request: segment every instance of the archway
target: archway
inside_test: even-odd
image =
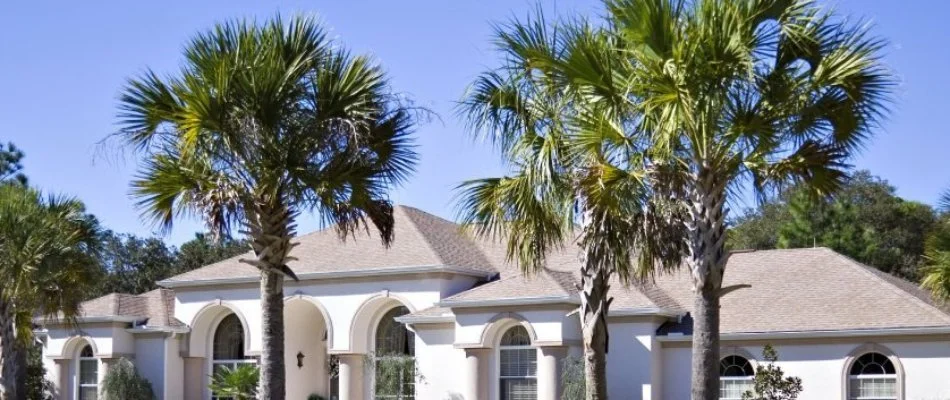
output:
[[[305,399],[312,394],[329,397],[328,349],[332,339],[332,326],[319,304],[313,299],[298,296],[286,299],[284,312],[285,324],[285,363],[287,382],[287,399]]]

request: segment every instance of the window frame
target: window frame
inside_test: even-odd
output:
[[[844,361],[841,376],[841,387],[842,399],[851,400],[851,377],[861,377],[865,379],[872,377],[891,377],[895,379],[896,396],[891,398],[898,400],[905,400],[905,386],[904,379],[905,373],[900,359],[895,352],[885,346],[875,343],[867,343],[859,346],[850,352]],[[851,369],[858,360],[863,356],[870,353],[876,353],[886,358],[891,363],[894,368],[894,374],[874,375],[850,375]]]
[[[407,306],[402,304],[398,304],[388,308],[384,308],[373,325],[371,348],[373,349],[372,356],[368,361],[375,364],[379,359],[383,359],[387,357],[402,357],[407,356],[415,359],[415,344],[416,334],[408,328],[406,324],[396,321],[395,318],[409,314],[413,311]],[[384,327],[383,323],[392,324],[387,327],[390,329],[402,329],[406,332],[405,352],[410,354],[402,354],[394,353],[379,355],[378,351],[380,335],[380,329]],[[399,393],[392,395],[381,395],[376,393],[376,369],[374,365],[372,377],[370,375],[370,394],[374,400],[412,400],[416,399],[416,377],[413,376],[411,382],[406,382],[400,389],[407,389],[411,388],[413,395],[405,395],[401,393],[405,390],[399,390]],[[386,320],[389,315],[393,316],[391,320]]]
[[[208,348],[210,353],[208,368],[208,383],[212,379],[215,373],[215,367],[219,365],[225,366],[233,369],[238,367],[243,364],[249,364],[256,365],[259,363],[257,357],[248,356],[246,350],[247,330],[244,322],[238,314],[234,312],[230,312],[223,315],[214,325],[214,329],[211,330],[210,345]],[[215,359],[215,340],[222,323],[228,318],[233,316],[237,321],[242,331],[241,337],[241,352],[244,353],[245,358],[241,359]],[[209,393],[209,398],[213,400],[222,400],[227,398],[220,398],[216,397],[211,389],[206,387],[207,393]]]
[[[893,385],[895,393],[886,397],[872,397],[876,400],[897,400],[901,399],[901,390],[899,384],[898,372],[897,367],[893,360],[888,356],[879,352],[864,352],[852,360],[848,366],[847,371],[848,376],[847,381],[847,400],[861,400],[867,398],[854,396],[851,392],[853,387],[852,383],[856,382],[860,383],[878,379],[884,379],[889,381],[893,381]],[[861,358],[870,355],[883,357],[886,362],[891,364],[891,366],[894,370],[894,373],[872,374],[852,374],[852,370]]]
[[[99,370],[100,361],[92,347],[90,343],[84,342],[77,353],[75,367],[75,393],[73,398],[77,400],[87,400],[82,397],[83,389],[95,388],[97,394],[95,399],[98,399],[99,385],[100,381]],[[94,384],[88,383],[82,383],[83,361],[95,361],[95,373],[96,381]],[[89,348],[90,356],[84,356],[83,353]]]
[[[496,365],[496,381],[498,389],[496,393],[499,400],[504,398],[505,380],[529,380],[534,382],[535,388],[535,400],[537,400],[537,391],[538,379],[537,374],[538,352],[538,347],[534,345],[531,330],[522,323],[516,323],[501,329],[501,334],[498,340],[495,353]],[[534,375],[526,376],[502,376],[502,352],[508,350],[514,351],[529,350],[534,350],[535,364]],[[502,345],[505,335],[513,329],[523,328],[531,344],[525,345]]]
[[[731,397],[722,397],[722,382],[727,381],[744,382],[750,384],[754,384],[755,372],[757,365],[756,360],[748,353],[739,349],[734,349],[731,351],[722,351],[720,359],[719,388],[720,394],[718,398],[721,400],[741,400],[741,393],[739,398]],[[737,357],[743,359],[752,370],[752,375],[738,376],[723,376],[721,368],[724,360],[731,357]]]

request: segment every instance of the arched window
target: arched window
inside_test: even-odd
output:
[[[720,364],[720,400],[741,400],[744,393],[753,389],[753,381],[755,373],[753,366],[747,358],[737,355],[730,355],[721,359]]]
[[[234,314],[230,314],[219,323],[214,333],[212,347],[212,375],[216,374],[223,369],[234,369],[241,364],[256,364],[256,359],[245,356],[244,330],[243,326],[239,318]]]
[[[537,350],[531,346],[531,338],[524,326],[518,325],[506,331],[501,340],[499,348],[499,382],[501,394],[501,400],[537,400]]]
[[[95,357],[91,346],[87,344],[80,351],[77,365],[78,369],[78,377],[77,400],[96,400],[98,395],[98,359]]]
[[[380,320],[375,333],[375,360],[374,391],[376,399],[413,400],[415,392],[414,388],[416,367],[414,355],[414,333],[408,330],[406,325],[395,320],[399,317],[410,313],[407,307],[401,306],[389,310]]]
[[[414,333],[408,330],[405,325],[394,319],[410,313],[407,307],[401,306],[392,309],[383,316],[376,331],[375,353],[377,356],[398,355],[414,356]]]
[[[898,391],[897,373],[893,362],[885,355],[873,352],[864,354],[857,358],[849,368],[848,400],[862,399],[885,400],[899,400]]]

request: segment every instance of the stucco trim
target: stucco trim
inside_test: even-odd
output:
[[[321,315],[324,323],[324,328],[326,331],[326,345],[328,349],[333,348],[333,339],[334,335],[333,324],[328,311],[324,305],[315,297],[303,294],[298,292],[290,296],[286,296],[284,300],[286,305],[288,302],[295,301],[302,301],[314,306]]]
[[[456,320],[455,316],[451,314],[446,315],[421,316],[406,316],[398,317],[394,320],[406,324],[437,324],[454,323]]]
[[[371,268],[355,270],[300,273],[296,275],[300,281],[384,276],[389,275],[411,275],[440,272],[484,278],[496,273],[488,272],[468,268],[445,265],[420,265],[418,266],[406,266],[379,268]],[[241,277],[191,280],[187,281],[165,280],[156,283],[160,286],[173,289],[187,287],[209,286],[227,284],[258,283],[260,278],[256,276],[250,277]],[[285,280],[291,281],[290,277]]]
[[[61,349],[61,353],[57,355],[47,355],[47,359],[58,360],[70,360],[74,358],[73,355],[78,353],[80,344],[87,344],[91,346],[94,357],[101,357],[103,356],[99,351],[93,338],[88,336],[76,335],[68,338],[63,345]]]
[[[438,303],[438,306],[452,308],[467,308],[488,307],[511,306],[529,305],[550,304],[566,304],[577,305],[581,303],[576,296],[539,296],[537,297],[528,297],[506,298],[478,300],[444,300]]]
[[[255,353],[251,351],[251,329],[245,317],[238,307],[228,302],[217,300],[217,301],[206,304],[196,313],[189,325],[191,332],[188,339],[189,344],[188,349],[189,357],[210,357],[210,348],[214,333],[221,321],[228,313],[222,309],[226,309],[237,316],[241,323],[244,331],[244,339],[245,355],[252,355]]]
[[[76,317],[75,322],[79,324],[86,323],[101,323],[108,322],[131,323],[147,320],[147,317],[133,316],[90,316],[88,317]],[[57,318],[37,317],[33,319],[34,323],[46,326],[56,326],[67,325],[72,322]]]
[[[880,344],[870,342],[861,345],[852,350],[845,359],[841,373],[841,391],[843,400],[848,398],[849,383],[849,372],[854,362],[861,356],[868,353],[877,353],[885,356],[891,361],[895,368],[898,392],[897,400],[905,400],[905,374],[904,369],[899,357],[889,348]]]
[[[500,340],[503,333],[512,327],[518,325],[522,325],[529,334],[532,344],[538,343],[538,336],[531,323],[523,316],[515,312],[503,312],[495,315],[485,323],[478,343],[457,343],[453,346],[458,349],[487,348],[495,348]],[[545,341],[546,345],[560,345],[560,342],[556,343],[551,341]]]
[[[719,335],[721,340],[772,340],[795,339],[828,338],[849,338],[890,336],[937,335],[950,334],[950,326],[941,326],[937,327],[897,328],[820,331],[791,331],[744,333],[728,333]],[[661,342],[692,342],[692,335],[671,335],[667,336],[656,336],[657,340]]]
[[[387,290],[383,290],[368,297],[359,306],[353,316],[349,329],[349,345],[347,349],[331,349],[331,354],[344,354],[348,353],[365,354],[373,348],[376,328],[382,315],[397,306],[406,306],[410,313],[417,311],[413,304],[401,295],[393,293]]]

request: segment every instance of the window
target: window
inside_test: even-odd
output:
[[[414,345],[415,337],[413,332],[409,331],[403,323],[397,322],[395,318],[408,314],[408,308],[400,306],[390,310],[382,317],[376,330],[375,339],[375,360],[374,390],[376,399],[395,400],[413,400],[415,392],[414,387],[416,366],[414,356]]]
[[[741,356],[735,355],[731,355],[721,359],[720,364],[720,400],[741,400],[744,393],[753,390],[753,381],[755,372],[753,367],[749,360]]]
[[[531,339],[525,327],[519,325],[509,329],[502,338],[499,349],[500,382],[501,400],[537,400],[537,381],[536,377],[537,365],[537,350],[531,346]]]
[[[896,368],[888,357],[879,353],[866,353],[856,359],[849,369],[848,400],[898,400],[898,386]]]
[[[221,321],[218,325],[213,338],[212,355],[212,375],[216,374],[223,369],[233,369],[242,364],[256,364],[256,359],[250,357],[246,357],[244,351],[244,331],[243,326],[239,318],[234,314],[230,314]],[[216,397],[212,397],[219,400],[223,398]]]
[[[98,395],[98,361],[95,357],[91,346],[87,344],[81,351],[78,360],[78,394],[77,398],[80,400],[96,400]]]

